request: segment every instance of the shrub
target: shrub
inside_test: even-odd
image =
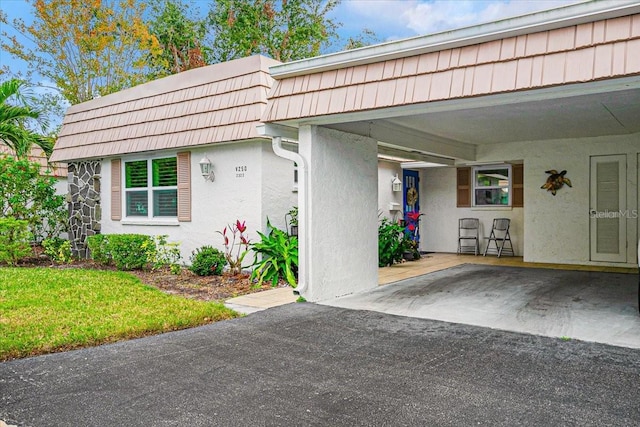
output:
[[[108,244],[110,255],[117,269],[122,270],[131,270],[144,268],[148,263],[148,253],[155,250],[155,244],[150,236],[139,234],[112,234],[108,236]]]
[[[258,232],[262,240],[251,245],[251,249],[254,251],[255,257],[252,267],[257,267],[252,271],[251,279],[258,279],[258,285],[261,285],[265,281],[271,282],[272,286],[276,286],[281,277],[294,288],[297,286],[296,274],[298,263],[298,240],[296,236],[290,236],[284,231],[273,227],[267,218],[267,225],[270,230],[267,236]],[[261,260],[257,261],[260,254]]]
[[[392,223],[388,218],[382,218],[379,225],[378,232],[379,266],[379,267],[383,267],[391,265],[402,260],[404,251],[407,247],[407,243],[404,232],[404,226]]]
[[[87,236],[87,244],[90,251],[90,255],[92,259],[101,264],[105,265],[109,265],[111,261],[109,254],[108,242],[105,235],[102,234]]]
[[[29,230],[29,223],[25,220],[17,220],[8,216],[7,218],[0,218],[0,262],[5,262],[11,265],[16,265],[18,261],[32,253],[30,242],[32,238],[32,234]]]
[[[145,248],[148,250],[147,255],[148,261],[152,266],[153,269],[159,269],[168,266],[172,274],[179,274],[181,270],[180,262],[181,258],[179,243],[167,241],[168,235],[160,235],[155,237],[153,242],[145,243]]]
[[[154,254],[156,250],[154,241],[149,235],[135,234],[111,234],[91,236],[87,239],[92,258],[98,262],[104,264],[110,264],[112,261],[118,270],[128,270],[141,269],[147,266],[149,263],[150,254]]]
[[[55,178],[42,176],[39,163],[4,155],[0,155],[0,217],[12,217],[19,220],[24,220],[28,222],[28,227],[36,241],[39,242],[46,237],[58,236],[63,231],[67,230],[68,218],[68,213],[65,207],[64,196],[57,195],[54,186]]]
[[[225,254],[212,246],[204,246],[195,250],[190,258],[191,264],[189,268],[192,272],[199,276],[221,275],[224,268],[227,263]]]
[[[52,261],[60,263],[69,263],[72,259],[71,245],[69,240],[56,237],[43,240],[42,245],[44,250],[44,254],[48,256]]]

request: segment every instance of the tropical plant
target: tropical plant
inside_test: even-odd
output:
[[[380,221],[378,229],[378,245],[379,267],[385,267],[401,261],[403,258],[403,254],[407,247],[407,240],[405,236],[404,227],[398,224],[392,222],[384,216]]]
[[[250,246],[255,255],[251,277],[252,280],[258,280],[258,286],[261,286],[264,281],[271,282],[272,286],[276,286],[280,279],[284,279],[288,284],[295,288],[297,284],[296,276],[298,264],[298,240],[296,236],[290,236],[284,231],[272,226],[267,218],[267,226],[269,230],[267,235],[257,232],[262,240]]]
[[[26,84],[23,80],[11,79],[0,83],[0,142],[9,147],[18,158],[26,158],[30,152],[32,145],[37,145],[44,151],[47,157],[51,154],[53,147],[53,138],[39,134],[29,128],[33,123],[37,123],[40,118],[40,112],[31,105],[31,97],[25,92]],[[46,126],[46,122],[41,124]]]
[[[189,270],[199,276],[221,275],[227,263],[225,254],[211,246],[202,246],[194,251],[190,259],[191,263]]]
[[[228,225],[222,232],[217,232],[223,236],[225,251],[225,257],[230,268],[230,273],[234,275],[242,272],[242,263],[246,255],[249,251],[250,242],[246,237],[244,233],[246,230],[246,222],[237,220],[235,224]],[[231,240],[227,234],[228,230],[231,236]]]
[[[418,248],[419,244],[419,236],[420,218],[424,215],[419,212],[407,212],[405,215],[405,250],[410,251],[412,254],[413,259],[420,259],[420,253]]]
[[[43,176],[39,164],[25,159],[19,159],[6,155],[0,155],[0,216],[14,218],[27,221],[37,243],[47,237],[55,237],[67,229],[68,219],[68,214],[65,208],[64,196],[57,195],[54,186],[55,178]]]

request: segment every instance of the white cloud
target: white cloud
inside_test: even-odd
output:
[[[346,30],[356,30],[366,27],[372,29],[381,37],[386,40],[425,34],[469,26],[561,6],[572,3],[576,3],[583,0],[437,0],[433,1],[417,0],[400,1],[388,0],[347,0],[340,6],[339,18],[344,24]]]
[[[364,28],[371,29],[384,40],[409,37],[417,34],[407,26],[407,22],[403,17],[404,13],[411,10],[421,3],[416,0],[407,1],[387,0],[345,0],[336,10],[337,19],[344,24],[344,29],[348,32],[357,32]]]

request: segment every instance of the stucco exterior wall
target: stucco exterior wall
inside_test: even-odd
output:
[[[531,262],[625,266],[632,267],[637,264],[638,216],[634,217],[633,212],[638,212],[638,154],[640,150],[640,133],[632,135],[539,141],[484,145],[478,146],[478,162],[524,161],[524,208],[504,211],[487,211],[481,209],[455,208],[455,168],[425,170],[421,196],[424,200],[423,241],[425,246],[423,250],[455,252],[457,243],[457,219],[466,216],[479,217],[484,227],[483,236],[488,236],[491,218],[501,216],[513,218],[512,235],[518,255],[523,255],[525,261]],[[627,168],[626,209],[631,213],[627,219],[627,264],[590,262],[590,156],[626,154]],[[545,171],[550,169],[567,170],[566,176],[571,179],[574,188],[564,187],[554,196],[540,188],[548,176]]]
[[[421,170],[420,192],[421,200],[421,211],[425,214],[421,221],[421,250],[429,252],[446,252],[453,253],[457,252],[458,218],[478,218],[480,223],[480,247],[481,253],[486,246],[486,238],[490,235],[493,218],[511,218],[510,233],[517,257],[523,255],[524,240],[523,231],[524,227],[523,208],[456,208],[456,168],[447,167],[445,168],[427,168]]]
[[[392,181],[396,174],[397,174],[400,180],[402,180],[402,169],[399,163],[381,160],[378,163],[378,210],[383,216],[393,221],[403,218],[402,217],[403,192],[392,192]],[[389,208],[391,202],[398,203],[399,211],[390,211]]]
[[[291,186],[284,186],[280,189],[285,196],[279,197],[275,196],[278,190],[277,185],[269,185],[269,193],[274,196],[269,202],[263,200],[263,183],[266,179],[276,183],[281,175],[291,176],[293,167],[287,162],[264,149],[264,141],[241,142],[191,149],[191,176],[192,218],[191,222],[164,221],[160,224],[156,224],[152,221],[111,220],[109,214],[111,206],[111,195],[108,189],[111,181],[110,159],[103,160],[103,208],[102,233],[139,233],[151,235],[169,235],[169,241],[179,242],[184,262],[188,262],[192,251],[204,245],[210,245],[222,250],[224,249],[222,236],[216,232],[239,219],[246,222],[248,236],[252,242],[260,239],[255,231],[266,231],[266,217],[284,218],[284,213],[290,208]],[[206,155],[211,161],[215,175],[215,182],[206,181],[200,174],[199,161]],[[174,151],[165,151],[162,155],[175,155]],[[145,158],[138,155],[130,157],[130,159]],[[247,256],[246,263],[251,262],[251,257]],[[122,160],[130,160],[123,155]],[[278,201],[284,203],[278,207]]]
[[[286,229],[285,216],[291,208],[298,205],[298,195],[297,188],[294,192],[294,164],[289,160],[279,157],[275,155],[271,146],[271,142],[263,142],[261,147],[262,165],[261,194],[263,222],[266,228],[266,217],[268,216],[272,225],[284,230]]]
[[[310,301],[320,301],[377,287],[377,207],[378,203],[377,186],[378,177],[377,164],[377,142],[372,139],[315,126],[300,126],[299,153],[306,161],[308,187],[303,185],[301,199],[307,201],[301,205],[302,222],[300,247],[302,262],[300,272],[304,289],[303,296]]]

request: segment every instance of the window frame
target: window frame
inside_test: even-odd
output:
[[[178,206],[179,201],[178,178],[178,157],[176,153],[163,153],[155,155],[140,157],[134,157],[126,159],[122,159],[121,170],[121,174],[122,192],[121,196],[122,210],[122,219],[129,221],[148,221],[157,222],[178,220],[179,211]],[[176,185],[168,186],[153,186],[153,160],[173,158],[176,162]],[[154,210],[154,191],[171,190],[175,191],[176,215],[168,216],[156,216]],[[145,187],[137,187],[127,188],[126,169],[127,163],[146,161],[147,167],[147,179]],[[141,192],[146,190],[147,196],[147,215],[128,215],[127,194],[131,192]]]
[[[507,163],[499,163],[501,164],[496,164],[473,166],[471,170],[471,197],[472,207],[477,208],[488,208],[492,209],[504,207],[512,207],[513,201],[513,169],[511,164]],[[508,173],[508,185],[506,186],[495,185],[485,186],[478,186],[477,181],[477,176],[479,172],[486,170],[491,170],[494,169],[507,169]],[[502,189],[507,188],[507,204],[478,204],[476,198],[477,194],[476,190],[489,190]]]

